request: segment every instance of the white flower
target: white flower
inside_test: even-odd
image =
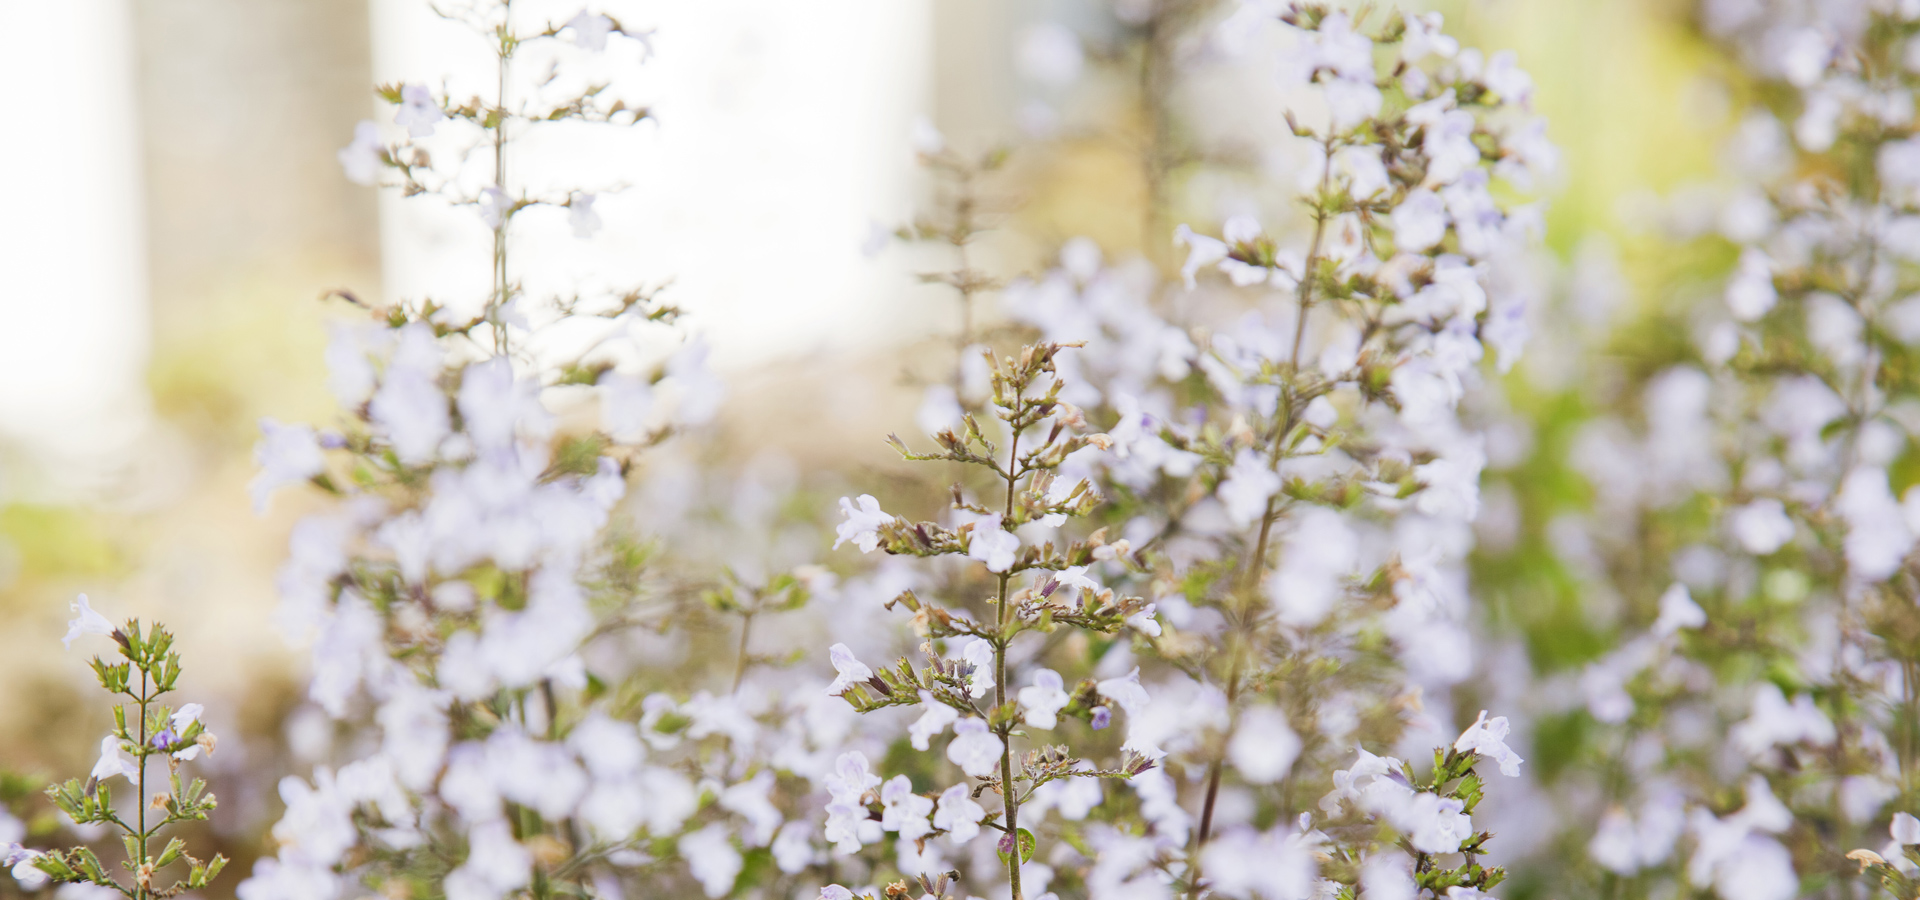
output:
[[[1039,669],[1033,673],[1033,685],[1020,689],[1017,696],[1019,705],[1025,708],[1024,721],[1029,726],[1044,729],[1052,729],[1057,725],[1057,713],[1068,704],[1071,698],[1063,689],[1063,680],[1057,672],[1049,669]]]
[[[353,142],[337,151],[336,157],[348,179],[357,184],[372,186],[377,180],[383,161],[384,146],[380,138],[379,127],[373,121],[363,120],[356,125]]]
[[[1362,865],[1360,876],[1360,885],[1363,897],[1367,900],[1417,900],[1418,890],[1412,876],[1412,860],[1404,854],[1396,850],[1387,850],[1368,857]]]
[[[1291,728],[1284,713],[1270,705],[1257,705],[1248,708],[1242,715],[1238,728],[1228,746],[1228,756],[1234,767],[1247,782],[1254,784],[1271,784],[1286,776],[1302,747],[1302,741]]]
[[[1482,709],[1476,721],[1463,732],[1454,745],[1456,751],[1464,753],[1471,752],[1481,757],[1496,761],[1502,773],[1509,777],[1519,777],[1520,766],[1524,761],[1505,744],[1504,739],[1509,732],[1509,723],[1505,716],[1488,719],[1486,711]]]
[[[1389,188],[1390,182],[1379,147],[1355,145],[1342,148],[1334,153],[1332,162],[1335,170],[1347,178],[1350,195],[1357,199],[1370,198]]]
[[[681,855],[687,860],[689,870],[700,883],[707,896],[714,899],[730,893],[744,865],[743,857],[734,846],[726,825],[715,821],[699,831],[691,832],[680,839],[677,845]]]
[[[204,706],[199,703],[186,703],[170,716],[170,722],[171,730],[177,735],[184,732],[189,726],[199,721],[205,710]]]
[[[870,823],[868,811],[862,800],[867,791],[881,783],[881,779],[870,773],[868,761],[863,754],[856,751],[841,754],[836,761],[834,770],[822,780],[832,799],[825,808],[828,814],[824,831],[825,840],[848,852],[859,849],[863,841],[862,833]],[[877,827],[871,839],[877,840],[879,836]]]
[[[1886,472],[1880,468],[1868,466],[1855,469],[1843,481],[1836,505],[1848,527],[1844,547],[1851,577],[1865,581],[1880,581],[1895,573],[1916,541],[1907,526],[1903,509],[1891,493]]]
[[[1532,95],[1533,83],[1529,75],[1517,67],[1517,55],[1509,49],[1493,53],[1480,80],[1499,97],[1502,103],[1524,106],[1528,104]]]
[[[945,384],[932,384],[927,387],[921,404],[916,413],[916,424],[924,433],[935,434],[947,429],[957,427],[964,413],[953,386]]]
[[[1097,684],[1097,693],[1107,698],[1127,712],[1129,716],[1135,716],[1145,709],[1150,697],[1139,682],[1139,670],[1137,666],[1125,677],[1103,680]]]
[[[87,595],[81,593],[71,605],[72,610],[77,616],[69,622],[69,630],[63,641],[63,645],[69,649],[73,640],[85,634],[112,635],[116,629],[110,621],[92,609]]]
[[[596,198],[593,193],[575,192],[570,199],[568,205],[570,226],[575,237],[581,239],[591,238],[600,228],[602,224],[600,217],[593,209]]]
[[[1472,835],[1472,824],[1469,816],[1463,812],[1464,804],[1461,800],[1441,797],[1435,793],[1414,793],[1411,798],[1398,803],[1389,811],[1388,816],[1398,828],[1410,832],[1409,840],[1416,849],[1429,853],[1452,853],[1458,851],[1461,843]]]
[[[1755,692],[1749,718],[1733,726],[1727,738],[1751,758],[1757,758],[1776,746],[1806,743],[1818,746],[1827,746],[1833,743],[1837,733],[1832,723],[1815,705],[1810,695],[1802,694],[1789,703],[1779,687],[1771,682],[1763,681]]]
[[[1029,27],[1021,35],[1016,53],[1017,67],[1024,77],[1048,87],[1064,87],[1079,79],[1085,58],[1078,38],[1071,30],[1053,22],[1042,22]]]
[[[848,498],[841,497],[839,503],[846,520],[837,527],[838,538],[833,546],[837,550],[844,542],[851,541],[864,553],[870,553],[878,547],[879,540],[878,529],[894,521],[896,517],[881,510],[876,498],[864,493],[858,499],[858,505]]]
[[[599,14],[592,14],[583,8],[563,26],[573,31],[573,42],[578,46],[589,51],[597,53],[604,51],[614,24],[609,17]]]
[[[955,737],[948,746],[947,757],[969,775],[976,777],[988,777],[997,770],[1004,747],[1000,738],[990,732],[985,721],[976,717],[968,717],[954,724]]]
[[[256,515],[263,514],[272,493],[284,485],[301,483],[324,471],[324,458],[313,429],[305,424],[283,425],[270,417],[261,419],[259,425],[265,439],[255,447],[254,459],[260,470],[249,486]]]
[[[909,143],[916,152],[924,155],[933,156],[941,154],[946,148],[945,138],[931,120],[924,116],[918,116],[912,124],[909,131]]]
[[[651,417],[654,406],[654,393],[651,384],[643,379],[609,370],[599,378],[602,429],[615,440],[625,443],[637,443],[649,436],[653,423]]]
[[[1242,448],[1217,490],[1217,494],[1224,505],[1229,519],[1237,526],[1246,527],[1265,514],[1268,502],[1281,488],[1282,478],[1270,469],[1260,455],[1251,450]]]
[[[1160,637],[1163,633],[1162,628],[1156,617],[1157,605],[1149,603],[1141,611],[1125,618],[1125,624],[1151,637]]]
[[[403,85],[401,91],[401,103],[396,113],[395,124],[405,127],[412,138],[424,138],[432,135],[436,124],[446,118],[441,108],[434,99],[429,89],[423,85]]]
[[[511,202],[501,187],[490,185],[482,189],[476,202],[477,212],[489,230],[499,231],[505,223],[511,206]]]
[[[1431,54],[1450,59],[1459,51],[1458,40],[1442,33],[1443,17],[1438,11],[1426,13],[1405,15],[1406,30],[1402,39],[1401,58],[1409,63],[1418,62]]]
[[[1727,519],[1729,529],[1736,540],[1747,552],[1760,556],[1772,554],[1786,544],[1794,535],[1794,524],[1787,515],[1783,504],[1777,499],[1763,498],[1729,511]]]
[[[905,775],[897,775],[884,784],[881,790],[881,799],[883,806],[881,827],[885,830],[898,832],[901,840],[911,840],[924,836],[933,830],[927,819],[934,807],[934,801],[913,792],[911,782]]]
[[[780,830],[771,847],[771,851],[780,870],[788,874],[797,874],[814,863],[818,855],[810,839],[811,828],[808,823],[796,820],[786,823]]]
[[[836,643],[830,647],[830,660],[837,673],[837,678],[825,689],[828,695],[838,696],[853,685],[865,682],[873,677],[873,671],[856,658],[850,649],[843,643]]]
[[[1262,834],[1244,826],[1227,830],[1202,851],[1202,860],[1211,888],[1225,897],[1265,900],[1303,900],[1315,895],[1312,889],[1317,873],[1315,852],[1324,838],[1315,833],[1301,834],[1288,833],[1284,826]]]
[[[949,706],[936,702],[928,691],[923,690],[918,693],[925,711],[909,728],[909,734],[912,745],[915,749],[923,751],[928,750],[930,738],[941,733],[958,718],[958,712]]]
[[[1905,812],[1896,812],[1892,818],[1890,829],[1890,834],[1893,841],[1902,845],[1913,845],[1920,844],[1920,820],[1912,815]]]
[[[970,557],[983,563],[990,571],[998,573],[1005,572],[1014,564],[1016,553],[1021,545],[1017,535],[1002,528],[1002,517],[996,513],[975,521],[969,534],[967,550]]]
[[[701,425],[711,421],[718,412],[726,393],[725,383],[713,371],[707,362],[712,348],[702,339],[697,338],[690,341],[668,359],[665,369],[666,382],[674,386],[676,399],[673,414],[674,422],[684,426]]]
[[[942,792],[938,801],[938,808],[932,819],[933,827],[946,832],[950,842],[956,846],[964,845],[980,833],[980,822],[986,815],[985,809],[971,798],[969,788],[964,784],[957,784]]]
[[[1676,582],[1663,593],[1659,601],[1659,615],[1651,630],[1657,635],[1664,637],[1675,633],[1682,628],[1698,628],[1707,623],[1706,613],[1692,599],[1690,593],[1684,584]]]
[[[1175,228],[1175,245],[1186,244],[1190,249],[1188,258],[1183,265],[1181,272],[1186,287],[1191,291],[1196,285],[1196,274],[1200,268],[1220,262],[1228,258],[1229,246],[1221,240],[1193,232],[1187,225],[1183,224]]]
[[[1331,123],[1334,129],[1344,131],[1378,115],[1381,110],[1384,98],[1378,87],[1371,80],[1354,80],[1342,78],[1326,80],[1323,85],[1325,98],[1329,108]]]
[[[968,688],[970,697],[977,699],[984,697],[995,685],[994,653],[992,644],[984,639],[976,638],[971,640],[962,648],[961,659],[970,665],[972,671],[968,678]]]
[[[96,781],[104,781],[117,775],[124,777],[131,783],[139,777],[139,768],[124,751],[118,738],[111,736],[102,739],[100,746],[100,756],[89,776]]]
[[[1338,511],[1314,505],[1299,515],[1294,529],[1285,539],[1285,551],[1279,564],[1265,582],[1265,591],[1283,623],[1298,627],[1311,627],[1324,620],[1344,592],[1346,579],[1353,574],[1359,557],[1359,539]]]
[[[1735,273],[1726,288],[1725,301],[1735,318],[1741,321],[1753,321],[1760,318],[1776,304],[1778,296],[1773,283],[1772,264],[1766,253],[1755,247],[1748,247],[1742,253]]]

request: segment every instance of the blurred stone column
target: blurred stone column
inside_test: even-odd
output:
[[[95,490],[130,454],[149,417],[143,382],[148,352],[146,266],[132,12],[126,0],[3,0],[0,15],[13,38],[0,58],[0,78],[15,116],[0,150],[0,169],[9,175],[9,209],[0,226],[0,436],[13,463],[3,496],[47,500]]]

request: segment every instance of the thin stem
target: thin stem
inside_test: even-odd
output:
[[[1002,726],[1001,784],[1003,803],[1003,818],[1012,849],[1008,856],[1011,900],[1022,900],[1021,873],[1021,851],[1017,820],[1019,801],[1013,778],[1013,750],[1011,740],[1011,725]],[[1007,623],[1010,574],[1002,572],[999,576],[996,622],[998,627],[994,642],[995,660],[995,709],[1003,707],[1006,702],[1007,675],[1006,652],[1009,640],[1005,632]],[[1017,483],[1018,448],[1020,433],[1016,428],[1010,442],[1008,467],[1004,475],[1007,487],[1002,523],[1012,516]]]
[[[511,55],[512,0],[505,0],[503,7],[505,18],[497,51],[497,83],[495,123],[492,133],[495,165],[494,184],[499,193],[497,201],[502,207],[496,211],[500,218],[494,230],[492,262],[493,297],[488,315],[494,325],[495,353],[506,355],[509,345],[503,308],[509,300],[509,288],[506,232],[509,224],[506,151],[507,145],[507,89],[509,62]]]
[[[749,665],[748,645],[751,627],[754,616],[752,611],[744,613],[737,652],[736,667],[732,684],[731,693],[737,694]]]
[[[148,841],[149,835],[146,822],[148,802],[145,779],[147,765],[148,727],[148,712],[147,705],[150,699],[149,675],[147,669],[141,666],[141,694],[139,700],[139,745],[135,756],[138,766],[137,791],[138,839],[140,859],[133,861],[135,866],[135,888],[137,897],[146,896],[149,892],[139,879],[148,855]]]
[[[1276,472],[1285,454],[1288,436],[1295,425],[1296,387],[1290,381],[1296,378],[1306,325],[1313,303],[1314,274],[1322,251],[1328,213],[1317,205],[1314,212],[1315,226],[1302,271],[1299,293],[1299,309],[1286,372],[1290,380],[1289,388],[1282,391],[1274,414],[1275,428],[1271,434],[1267,462],[1267,470]],[[1244,627],[1260,572],[1264,569],[1280,499],[1278,493],[1267,500],[1255,544],[1242,569],[1234,618]],[[1211,837],[1211,823],[1224,763],[1224,756],[1216,756],[1209,764],[1208,780],[1195,846],[1190,858],[1194,861],[1190,895],[1198,898],[1201,887],[1200,852]],[[1233,640],[1229,650],[1228,706],[1230,714],[1243,677],[1242,666],[1246,641]],[[1331,169],[1330,165],[1324,171],[1317,201],[1328,195]],[[1332,138],[1323,139],[1327,157],[1331,158]]]

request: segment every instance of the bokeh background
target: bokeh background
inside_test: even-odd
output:
[[[315,719],[301,711],[301,655],[273,626],[273,574],[305,499],[287,491],[257,517],[246,493],[259,418],[324,422],[334,415],[321,359],[330,289],[394,300],[458,274],[475,239],[344,179],[334,156],[360,120],[377,115],[374,80],[422,79],[463,65],[412,0],[0,0],[10,39],[0,69],[10,111],[0,164],[15,176],[0,238],[0,634],[0,762],[6,770],[66,776],[85,758],[105,720],[80,653],[59,646],[72,595],[86,591],[109,615],[157,617],[176,626],[189,666],[183,685],[221,734],[221,831],[245,872],[250,842],[276,814],[269,772],[289,769]],[[662,280],[712,346],[731,393],[721,423],[699,452],[767,472],[844,473],[889,462],[876,435],[910,426],[919,393],[913,369],[954,326],[951,301],[913,276],[944,261],[934,249],[862,251],[874,226],[902,222],[932,187],[915,168],[909,135],[924,116],[957,148],[1017,147],[1013,164],[992,186],[997,233],[981,248],[989,266],[1010,274],[1039,265],[1067,236],[1091,235],[1113,256],[1142,254],[1167,264],[1171,247],[1139,226],[1149,195],[1135,151],[1146,125],[1127,99],[1131,74],[1104,58],[1097,4],[1075,0],[683,0],[635,4],[623,20],[659,29],[641,79],[660,120],[611,146],[555,148],[630,179],[630,190],[608,210],[609,244],[562,264],[572,272],[607,266]],[[1693,282],[1724,262],[1675,255],[1667,234],[1703,209],[1747,85],[1686,0],[1466,0],[1436,5],[1465,44],[1516,51],[1563,158],[1548,198],[1547,252],[1538,263],[1534,345],[1499,390],[1510,414],[1495,436],[1474,598],[1539,673],[1571,672],[1602,648],[1610,599],[1581,580],[1580,520],[1595,502],[1572,462],[1586,412],[1686,334],[1672,319]],[[1231,134],[1278,128],[1235,105],[1241,72],[1196,85],[1195,127]],[[1078,77],[1062,80],[1035,34],[1041,22],[1065,24],[1082,42]],[[1200,223],[1234,211],[1196,188],[1168,214]],[[1530,755],[1550,778],[1561,736],[1543,719]]]

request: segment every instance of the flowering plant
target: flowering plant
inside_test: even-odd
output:
[[[129,701],[113,706],[113,731],[101,740],[99,759],[85,781],[75,778],[48,788],[47,796],[77,826],[108,826],[119,831],[125,852],[126,881],[112,875],[91,848],[80,846],[67,850],[34,851],[11,845],[7,862],[23,885],[37,880],[22,870],[31,865],[44,879],[110,888],[134,900],[171,897],[207,887],[228,862],[221,854],[203,861],[187,853],[186,841],[173,835],[156,851],[155,842],[176,823],[206,820],[218,803],[202,779],[182,780],[180,764],[213,752],[217,741],[201,720],[205,707],[191,702],[174,709],[157,701],[173,691],[182,670],[171,633],[158,624],[144,632],[138,619],[117,628],[92,608],[86,595],[79,595],[66,644],[85,634],[108,635],[118,644],[122,662],[108,662],[96,656],[90,663],[102,688]],[[134,811],[129,815],[112,801],[111,780],[123,777],[135,790]],[[148,775],[156,756],[165,765],[167,790],[148,796]],[[163,872],[183,862],[186,870],[170,877]]]

